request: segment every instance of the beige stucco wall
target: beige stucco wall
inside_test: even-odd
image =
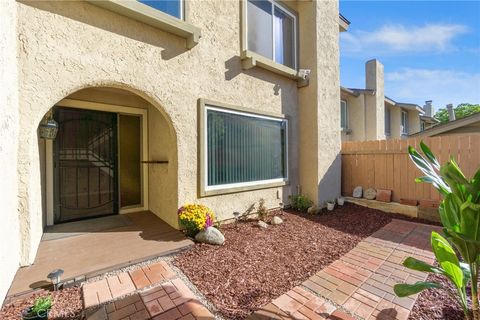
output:
[[[355,96],[345,93],[341,93],[341,99],[347,101],[348,119],[348,135],[346,132],[342,132],[342,141],[362,141],[366,140],[366,133],[365,128],[366,122],[365,115],[366,117],[365,108],[365,94],[360,94],[359,96]]]
[[[338,30],[338,1],[301,1],[297,6],[300,17],[300,68],[312,68],[309,86],[299,89],[299,120],[301,124],[300,137],[300,183],[302,192],[306,194],[318,204],[323,205],[324,201],[332,199],[340,195],[341,170],[340,155],[341,142],[339,102],[340,100]]]
[[[412,134],[420,132],[420,116],[418,111],[410,110],[408,110],[408,114],[409,130],[409,134]]]
[[[165,174],[176,179],[151,193],[177,187],[177,196],[168,195],[176,203],[165,207],[152,203],[153,210],[170,216],[164,220],[176,226],[176,206],[189,202],[200,202],[212,207],[220,219],[229,219],[234,211],[244,211],[264,197],[267,207],[276,207],[280,202],[288,203],[288,195],[296,192],[298,186],[318,203],[340,194],[340,123],[338,109],[339,91],[338,38],[338,2],[334,0],[318,2],[300,2],[297,7],[300,18],[300,68],[313,69],[309,87],[298,89],[294,81],[261,69],[242,70],[239,57],[240,39],[240,3],[235,1],[190,1],[185,20],[202,29],[201,42],[191,50],[185,50],[185,40],[84,2],[17,2],[19,62],[22,71],[19,77],[20,132],[18,154],[19,176],[20,228],[23,235],[22,264],[32,263],[42,232],[42,195],[37,126],[44,114],[58,101],[81,89],[88,87],[115,87],[134,92],[151,104],[159,113],[151,112],[154,117],[161,114],[171,134],[175,135],[177,159],[166,168],[150,169],[150,175]],[[203,98],[284,115],[290,118],[289,164],[290,182],[287,186],[198,199],[197,188],[198,165],[197,152],[197,98]],[[152,147],[152,154],[163,156],[160,150]],[[298,164],[298,153],[303,165]]]
[[[18,89],[17,85],[18,77],[16,63],[16,41],[17,37],[16,28],[16,4],[12,1],[0,1],[0,119],[0,179],[1,183],[0,192],[0,201],[1,205],[0,216],[1,221],[0,226],[0,303],[2,302],[19,265],[20,257],[20,246],[19,223],[17,209],[17,195],[18,188],[17,175],[18,121]]]

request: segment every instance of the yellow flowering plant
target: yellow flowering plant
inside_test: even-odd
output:
[[[178,216],[180,224],[184,227],[186,231],[189,236],[193,236],[202,230],[208,228],[206,227],[212,226],[215,220],[215,216],[212,210],[205,206],[200,204],[187,204],[178,209]]]

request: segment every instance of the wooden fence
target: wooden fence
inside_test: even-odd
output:
[[[439,201],[440,197],[437,191],[429,184],[415,182],[414,178],[423,175],[408,158],[407,147],[411,145],[417,148],[422,140],[430,147],[441,163],[446,162],[452,155],[459,164],[466,177],[470,179],[480,166],[480,134],[467,134],[443,136],[428,138],[418,138],[355,142],[342,142],[342,193],[351,197],[353,189],[357,186],[365,188],[387,189],[392,190],[392,201],[398,202],[402,199],[417,200],[428,200]]]

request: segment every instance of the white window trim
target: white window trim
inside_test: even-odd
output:
[[[292,68],[288,66],[279,62],[275,61],[275,23],[273,23],[274,11],[276,6],[283,12],[292,18],[293,18],[293,28],[294,26],[293,35],[293,40],[294,49],[293,47],[294,61],[294,65],[292,69],[298,70],[298,65],[297,28],[297,16],[293,13],[291,9],[285,6],[277,1],[273,0],[264,0],[272,3],[272,12],[271,10],[272,18],[272,56],[271,60],[276,63],[280,64],[286,67]],[[248,21],[247,4],[246,2],[244,6],[245,26],[244,30],[245,34],[245,40],[244,49],[248,51],[255,52],[251,50],[248,46]],[[243,1],[248,2],[250,0],[245,0]],[[271,58],[265,57],[267,59]]]
[[[200,139],[200,143],[202,144],[201,159],[203,163],[202,168],[203,173],[202,175],[200,196],[205,196],[232,193],[243,191],[274,187],[278,187],[287,184],[289,180],[289,122],[287,118],[280,116],[273,116],[261,114],[254,111],[247,110],[243,108],[231,106],[200,99],[199,101],[201,116],[201,123],[200,128],[202,129]],[[208,185],[208,148],[207,139],[208,141],[207,112],[210,110],[239,115],[253,118],[277,121],[278,122],[285,122],[285,148],[284,152],[285,162],[284,167],[285,177],[266,180],[253,181],[211,186]]]
[[[344,130],[348,130],[349,126],[348,104],[347,101],[343,99],[341,99],[340,102],[340,107],[342,110],[342,102],[345,106],[345,127],[340,127]],[[342,113],[340,109],[340,118]],[[340,123],[341,125],[341,120],[343,119],[340,119]]]
[[[57,103],[55,106],[62,107],[66,107],[90,110],[102,111],[120,114],[139,116],[141,117],[141,145],[141,161],[148,159],[148,111],[144,109],[109,104],[92,102],[66,98]],[[54,225],[54,171],[53,148],[53,140],[45,140],[45,146],[46,150],[45,154],[46,166],[46,225]],[[144,165],[141,169],[142,203],[138,205],[134,205],[125,207],[120,207],[119,201],[119,214],[124,214],[134,212],[149,210],[149,199],[148,166]]]

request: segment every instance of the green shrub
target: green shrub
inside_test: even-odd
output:
[[[312,206],[314,204],[313,203],[307,196],[303,195],[293,195],[288,198],[290,199],[292,208],[299,211],[306,212],[308,208]]]
[[[38,297],[35,301],[31,309],[31,313],[35,315],[43,314],[44,313],[49,311],[52,307],[53,301],[52,303],[52,298],[51,296],[48,296],[44,297]]]
[[[480,251],[480,168],[471,179],[466,178],[453,158],[442,166],[427,146],[421,141],[422,156],[412,146],[408,149],[411,159],[422,172],[424,176],[416,179],[417,182],[431,183],[440,193],[443,199],[439,207],[439,213],[443,229],[443,236],[436,232],[431,232],[431,243],[438,265],[431,265],[411,257],[407,258],[403,263],[405,267],[418,271],[434,273],[444,276],[453,283],[457,290],[457,297],[463,309],[466,319],[480,319],[478,295],[478,286]],[[416,294],[425,289],[442,287],[441,283],[420,281],[413,284],[395,284],[394,289],[395,294],[400,297]],[[467,298],[467,286],[470,287],[470,305]]]

